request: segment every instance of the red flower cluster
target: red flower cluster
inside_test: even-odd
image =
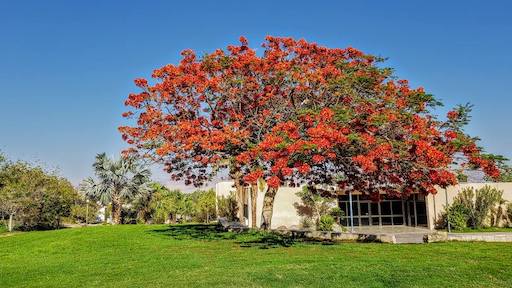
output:
[[[338,184],[342,182],[344,189],[354,189],[379,197],[380,193],[405,194],[415,191],[433,193],[435,185],[446,186],[456,183],[455,175],[450,169],[455,155],[462,153],[467,158],[466,162],[493,177],[499,174],[494,162],[483,157],[473,138],[464,133],[457,120],[466,114],[460,109],[448,112],[448,122],[439,121],[429,108],[438,102],[422,88],[412,89],[406,80],[394,80],[393,75],[375,63],[379,59],[352,48],[340,49],[323,47],[315,43],[289,38],[267,37],[263,47],[263,53],[257,53],[248,46],[247,38],[241,37],[239,44],[198,57],[190,50],[183,51],[181,61],[176,65],[169,64],[154,71],[152,85],[145,79],[136,79],[135,84],[141,89],[140,93],[130,94],[124,103],[132,109],[122,115],[136,120],[135,125],[119,127],[123,138],[131,146],[126,152],[139,154],[164,164],[173,179],[186,181],[196,185],[202,185],[225,167],[240,187],[244,182],[253,184],[259,179],[266,179],[268,186],[277,188],[281,183]]]

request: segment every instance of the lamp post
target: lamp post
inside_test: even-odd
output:
[[[349,199],[350,211],[350,215],[351,231],[353,234],[354,230],[353,215],[352,198],[352,193],[350,190],[349,195]]]
[[[447,223],[448,233],[451,233],[451,228],[449,214],[448,207],[449,209],[448,199],[447,190],[445,187],[444,191],[445,189],[445,198],[446,204],[445,208]]]

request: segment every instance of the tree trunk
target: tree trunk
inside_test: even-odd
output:
[[[112,220],[113,224],[121,224],[121,208],[122,208],[120,199],[117,197],[113,197],[112,200]]]
[[[257,223],[257,214],[256,216],[257,210],[257,196],[258,188],[257,184],[252,184],[251,187],[251,195],[250,193],[251,201],[251,226],[252,228],[256,228],[257,226],[256,221]]]
[[[236,190],[237,210],[237,216],[241,224],[244,224],[244,215],[243,190],[244,188],[242,184],[241,173],[237,172],[233,174],[233,176],[235,188]]]
[[[274,202],[276,193],[277,193],[277,188],[269,187],[265,193],[263,201],[262,215],[262,219],[261,228],[265,230],[270,230],[271,226],[271,222],[273,211]]]
[[[9,223],[8,228],[9,232],[12,232],[13,228],[13,214],[9,214]]]

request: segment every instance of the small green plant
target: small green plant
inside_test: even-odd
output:
[[[318,225],[318,230],[323,231],[332,231],[335,223],[335,219],[330,215],[323,215],[322,217],[321,215]]]
[[[462,230],[466,228],[467,228],[467,224],[469,219],[469,211],[466,206],[462,205],[459,203],[454,203],[454,204],[448,207],[447,212],[445,219],[445,221],[449,222],[450,226],[455,230]]]

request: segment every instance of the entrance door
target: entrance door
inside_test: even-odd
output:
[[[424,195],[414,194],[409,197],[409,199],[405,201],[407,217],[406,216],[408,226],[427,226],[426,204]]]

